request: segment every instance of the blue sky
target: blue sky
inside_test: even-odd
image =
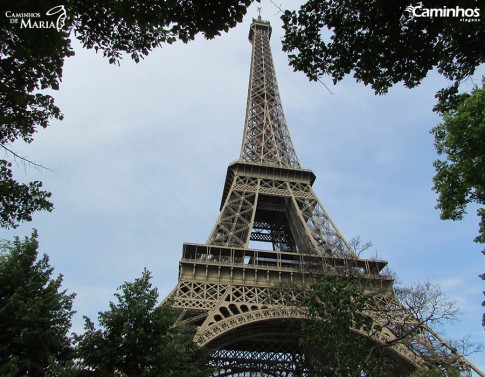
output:
[[[154,51],[138,65],[125,58],[120,67],[111,65],[99,55],[76,46],[76,56],[66,61],[61,89],[53,94],[66,119],[38,132],[32,145],[14,144],[19,153],[53,170],[40,172],[19,166],[16,173],[20,180],[42,180],[46,189],[52,192],[55,209],[52,213],[36,213],[33,221],[13,230],[0,230],[0,238],[28,235],[34,227],[39,231],[40,251],[48,254],[55,271],[64,275],[64,288],[76,293],[74,329],[81,332],[83,314],[95,320],[98,311],[106,309],[117,287],[140,276],[144,267],[150,269],[161,300],[175,287],[183,242],[205,242],[217,217],[227,165],[239,157],[244,121],[251,50],[247,37],[252,17],[257,16],[256,4],[249,9],[243,23],[215,40],[206,41],[201,37],[188,44],[177,43]],[[481,247],[472,241],[478,231],[478,219],[473,208],[462,222],[441,221],[435,207],[437,195],[432,191],[433,161],[436,157],[430,129],[441,121],[432,111],[435,92],[447,83],[436,74],[432,74],[417,88],[410,90],[397,85],[385,96],[375,96],[372,90],[348,78],[334,87],[328,77],[322,79],[334,94],[329,93],[321,83],[309,83],[303,74],[293,72],[281,50],[281,22],[273,5],[263,1],[263,18],[270,20],[273,27],[272,48],[283,106],[296,151],[302,165],[313,170],[317,177],[313,189],[346,239],[357,236],[374,244],[367,256],[377,255],[386,260],[404,284],[428,280],[438,284],[460,306],[462,322],[443,328],[446,336],[457,338],[470,334],[473,341],[485,342],[481,321],[484,283],[477,276],[485,270]],[[472,354],[471,361],[485,371],[485,356]],[[482,66],[475,77],[477,84],[485,70]],[[471,89],[471,82],[464,84],[463,89]]]

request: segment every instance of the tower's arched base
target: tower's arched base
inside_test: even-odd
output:
[[[208,366],[213,370],[213,376],[246,377],[250,376],[299,377],[307,376],[309,371],[308,360],[300,346],[301,323],[304,319],[273,319],[240,326],[232,329],[204,346],[209,356]],[[408,376],[416,367],[390,349],[384,351],[380,350],[375,355],[379,357],[385,357],[388,361],[386,365],[388,375],[395,376]],[[373,340],[369,339],[369,346],[376,344]]]
[[[307,319],[307,312],[304,306],[305,291],[318,273],[308,271],[308,267],[321,266],[321,273],[335,273],[344,268],[348,271],[356,271],[359,280],[368,291],[373,292],[373,300],[366,312],[371,321],[366,329],[354,330],[381,348],[387,349],[387,356],[392,359],[390,370],[391,376],[406,376],[415,368],[433,368],[442,360],[463,370],[471,369],[479,371],[446,342],[424,325],[420,324],[397,300],[393,293],[391,278],[378,274],[386,262],[372,260],[329,257],[308,254],[193,244],[184,244],[183,256],[180,263],[179,282],[172,294],[173,308],[181,311],[179,323],[188,322],[197,327],[196,343],[211,355],[209,365],[216,368],[216,376],[261,375],[286,376],[304,376],[307,369],[305,357],[298,347],[299,327],[294,324]],[[399,330],[404,327],[416,327],[406,339],[401,339]]]
[[[294,321],[282,320],[271,320],[238,327],[211,342],[205,347],[209,353],[209,365],[214,371],[214,376],[300,376],[305,374],[304,358],[299,349],[298,338],[299,324]]]

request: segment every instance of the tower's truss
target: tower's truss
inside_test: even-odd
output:
[[[393,292],[393,279],[381,273],[388,262],[358,258],[330,218],[312,188],[315,176],[311,170],[302,169],[296,155],[283,112],[269,43],[271,32],[270,23],[257,19],[251,26],[249,37],[253,47],[245,126],[239,161],[229,165],[223,192],[219,216],[205,244],[184,244],[178,284],[172,293],[173,307],[180,311],[179,323],[189,322],[197,326],[196,343],[210,352],[208,365],[214,368],[214,376],[306,376],[305,356],[299,348],[298,336],[300,323],[308,318],[308,312],[302,304],[304,294],[312,279],[321,274],[350,274],[359,279],[364,288],[373,293],[373,301],[364,312],[372,321],[367,329],[352,329],[372,342],[386,346],[390,357],[396,361],[392,374],[397,376],[406,375],[414,369],[431,367],[445,358],[449,364],[485,377],[480,371],[428,327],[420,323],[399,303]],[[399,332],[403,324],[414,329],[411,336],[401,338]],[[270,247],[250,248],[251,241]]]

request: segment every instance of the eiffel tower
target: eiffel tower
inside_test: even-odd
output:
[[[399,342],[395,324],[413,324],[413,317],[398,301],[393,292],[393,279],[382,273],[387,261],[359,258],[337,228],[312,189],[316,177],[312,171],[301,167],[291,140],[280,99],[270,46],[271,26],[259,16],[250,26],[249,39],[252,45],[252,56],[244,133],[239,160],[228,166],[218,218],[205,244],[184,243],[179,269],[179,282],[171,294],[174,308],[180,311],[179,323],[192,323],[197,327],[196,342],[210,354],[208,363],[214,370],[213,376],[306,376],[305,358],[298,346],[298,323],[307,319],[307,311],[301,304],[304,293],[315,274],[315,265],[318,274],[350,271],[365,283],[366,288],[374,290],[372,307],[368,314],[373,324],[368,330],[353,329],[376,343],[386,345],[397,366],[392,372],[395,376],[405,376],[417,368],[428,368],[436,358],[445,357],[461,369],[483,375],[480,371],[429,328],[416,322],[416,330],[410,341]],[[250,240],[270,246],[263,249],[249,248]]]

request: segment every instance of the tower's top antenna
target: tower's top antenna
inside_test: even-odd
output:
[[[262,20],[261,15],[261,13],[262,7],[259,7],[257,8],[258,12],[258,20]]]

